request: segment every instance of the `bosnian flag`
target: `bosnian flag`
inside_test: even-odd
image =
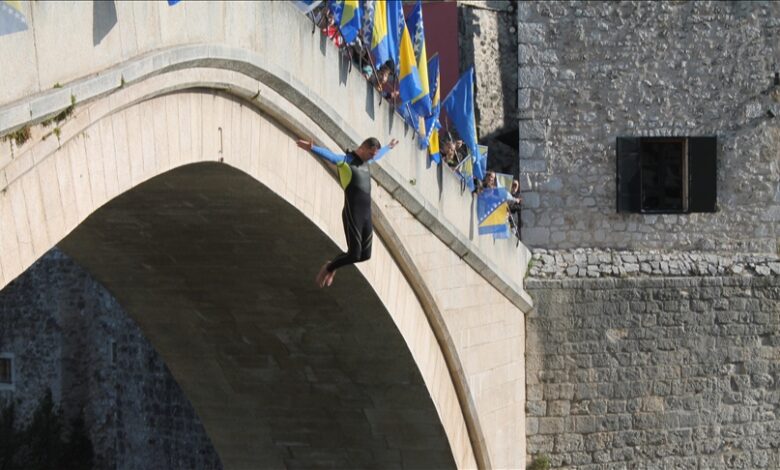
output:
[[[21,10],[21,2],[17,0],[5,1],[0,2],[0,36],[27,30],[28,26],[26,19]]]
[[[295,6],[304,14],[308,14],[320,4],[323,0],[293,0],[292,2],[294,6]]]

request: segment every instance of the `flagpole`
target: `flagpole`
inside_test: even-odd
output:
[[[345,40],[340,27],[340,23],[341,19],[339,19],[339,22],[336,22],[334,17],[334,25],[336,29],[341,40],[341,46],[336,45],[344,55],[344,50],[347,46],[346,40]],[[351,53],[349,53],[349,68],[347,73],[351,72],[351,66],[352,68],[351,59]],[[333,11],[328,5],[328,9],[332,12]],[[343,10],[342,13],[343,15]]]
[[[372,68],[373,73],[378,87],[380,86],[378,74],[377,69],[374,62],[370,48],[370,47],[363,43],[363,49],[367,54],[369,62]],[[382,94],[382,90],[380,88],[379,93],[380,97],[379,106],[381,107],[382,98],[383,98]]]
[[[341,51],[343,55],[348,55],[348,61],[349,65],[347,73],[350,74],[352,67],[352,61],[351,52],[348,48],[348,45],[341,31],[340,25],[334,21],[334,24],[341,39],[341,46],[337,46]]]
[[[317,22],[312,11],[311,10],[308,14],[308,15],[312,21],[312,30],[311,34],[314,34],[317,28]]]

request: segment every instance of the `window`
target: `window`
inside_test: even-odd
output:
[[[617,208],[619,212],[667,213],[716,212],[717,146],[716,137],[618,137],[617,142]]]
[[[0,390],[14,389],[13,388],[14,373],[13,368],[13,355],[8,353],[2,353],[0,356]]]

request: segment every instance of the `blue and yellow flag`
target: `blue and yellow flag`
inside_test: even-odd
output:
[[[369,45],[374,57],[376,66],[379,67],[388,61],[393,59],[390,50],[391,40],[388,34],[388,26],[387,15],[388,9],[385,0],[375,0],[373,7],[373,14],[371,28],[371,39]]]
[[[439,144],[439,138],[438,129],[434,126],[429,133],[428,142],[428,151],[431,159],[437,164],[441,164],[441,158]]]
[[[398,107],[397,111],[404,121],[412,127],[417,135],[421,148],[425,148],[424,142],[421,142],[425,135],[423,127],[424,123],[422,118],[416,115],[409,104],[410,103],[405,103]]]
[[[440,110],[440,87],[439,64],[439,58],[438,53],[434,55],[427,64],[428,72],[432,114],[425,119],[426,139],[430,156],[439,165],[441,161],[439,151],[439,138],[438,131],[440,128],[439,118]]]
[[[513,180],[514,179],[512,175],[508,174],[501,173],[495,172],[494,174],[496,179],[497,187],[501,187],[511,191],[511,188]]]
[[[407,22],[407,26],[413,41],[413,47],[422,90],[411,102],[412,107],[417,115],[426,117],[432,114],[430,93],[428,75],[428,62],[425,43],[425,39],[423,23],[423,17],[421,0],[417,0],[417,2],[410,14]]]
[[[477,139],[474,109],[474,97],[473,93],[474,81],[474,71],[472,67],[463,74],[442,104],[464,142],[474,158],[474,175],[481,180],[485,178],[486,168],[486,158],[480,154]]]
[[[475,188],[474,184],[473,165],[473,160],[470,158],[464,158],[455,168],[456,172],[470,192],[474,192]]]
[[[359,7],[361,11],[361,19],[362,19],[360,36],[363,44],[365,46],[370,50],[371,42],[371,36],[373,23],[375,0],[359,0]]]
[[[338,27],[345,44],[353,43],[357,39],[361,26],[361,18],[358,0],[331,0],[329,6],[334,15],[334,20]]]
[[[478,232],[480,235],[489,234],[497,235],[496,238],[505,238],[504,235],[508,235],[510,231],[509,226],[509,207],[508,203],[511,198],[511,196],[505,188],[492,188],[482,190],[477,199]]]
[[[396,72],[398,72],[398,68],[400,64],[399,53],[401,38],[401,34],[403,19],[403,12],[401,0],[386,0],[386,17],[387,31],[388,51],[390,60],[392,60],[396,67]]]
[[[428,68],[429,85],[432,108],[432,114],[438,116],[441,107],[440,98],[440,87],[439,58],[438,54],[434,54],[428,62],[427,68]]]
[[[28,26],[26,19],[21,9],[21,2],[16,0],[11,1],[4,1],[0,2],[0,36],[27,30]]]
[[[344,0],[343,5],[340,26],[341,34],[347,44],[354,42],[357,38],[360,32],[361,26],[361,11],[359,7],[358,0]]]
[[[402,16],[401,21],[402,26],[400,38],[399,55],[399,91],[400,99],[402,104],[409,103],[420,94],[423,90],[417,66],[411,39],[409,31]]]
[[[302,12],[302,13],[307,14],[313,11],[318,5],[322,3],[322,0],[293,0],[292,4]],[[172,1],[177,2],[180,0],[168,0],[170,5]]]

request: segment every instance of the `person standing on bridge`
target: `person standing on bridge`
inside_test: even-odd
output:
[[[398,141],[394,139],[386,146],[382,148],[377,138],[367,138],[355,151],[349,151],[345,154],[336,154],[325,148],[316,146],[309,140],[298,140],[296,145],[305,150],[310,151],[327,161],[336,165],[340,182],[345,194],[345,199],[342,218],[348,248],[346,252],[342,253],[323,265],[314,281],[320,287],[331,286],[337,268],[368,260],[371,255],[373,229],[371,218],[371,199],[370,194],[371,186],[369,164],[376,162],[397,145]]]

